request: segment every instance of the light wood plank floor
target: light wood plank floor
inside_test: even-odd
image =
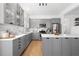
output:
[[[32,41],[28,47],[24,52],[22,56],[42,56],[42,41]]]

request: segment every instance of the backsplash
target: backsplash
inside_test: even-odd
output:
[[[7,24],[0,24],[0,31],[3,31],[8,30],[13,33],[16,34],[25,33],[25,32],[24,28],[19,26]]]

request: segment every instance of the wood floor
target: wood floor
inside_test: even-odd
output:
[[[22,56],[42,56],[43,52],[42,54],[42,41],[32,41],[28,47],[24,52]]]

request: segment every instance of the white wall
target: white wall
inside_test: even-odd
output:
[[[62,26],[62,33],[69,34],[79,34],[79,26],[73,26],[75,25],[74,22],[75,18],[79,17],[78,15],[66,15],[62,17],[62,22],[61,20]]]
[[[75,24],[75,20],[74,22],[75,18],[77,18],[78,17],[79,19],[79,15],[72,15],[70,16],[71,28],[72,26],[71,30],[71,34],[79,34],[79,26],[74,26]]]
[[[62,30],[62,34],[70,34],[71,32],[71,20],[69,16],[62,16],[61,18]]]

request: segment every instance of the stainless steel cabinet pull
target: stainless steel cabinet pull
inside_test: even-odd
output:
[[[68,39],[70,38],[66,38],[64,39]]]
[[[21,40],[21,38],[18,39]]]
[[[21,43],[21,41],[17,42],[20,43]]]
[[[20,46],[21,46],[21,44],[17,45]]]
[[[45,38],[48,39],[50,38]]]
[[[60,38],[55,38],[58,39]]]
[[[21,47],[18,47],[18,49],[21,49]]]
[[[75,38],[73,39],[77,39],[79,38]]]

